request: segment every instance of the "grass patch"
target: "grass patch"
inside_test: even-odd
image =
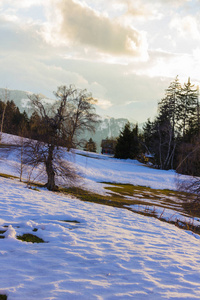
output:
[[[30,186],[28,186],[28,188],[35,191],[40,192],[40,190],[36,187],[32,187],[32,185]]]
[[[160,220],[174,225],[182,229],[189,230],[194,232],[200,234],[200,226],[194,225],[194,217],[200,217],[200,204],[198,203],[194,205],[195,196],[189,193],[182,192],[165,189],[166,190],[154,189],[148,187],[140,186],[136,186],[129,184],[105,183],[106,185],[107,195],[101,195],[84,190],[80,188],[72,187],[74,188],[60,188],[59,192],[70,194],[81,200],[110,206],[128,209],[136,213],[146,216],[156,218]],[[165,210],[171,209],[174,213],[171,218],[165,216]],[[177,213],[182,216],[180,220],[174,217]]]
[[[200,215],[200,205],[195,208],[193,200],[196,199],[194,195],[189,193],[176,191],[165,189],[164,190],[158,189],[153,189],[149,187],[140,186],[136,186],[129,184],[117,184],[109,183],[109,186],[105,187],[105,189],[114,192],[112,193],[117,193],[123,197],[129,197],[129,203],[136,204],[140,204],[144,203],[148,206],[156,205],[160,207],[167,208],[174,208],[174,205],[178,211],[183,211],[188,214],[194,217],[193,211],[195,211]],[[131,201],[132,197],[135,200]],[[145,199],[145,201],[141,199]],[[190,199],[190,201],[187,200]]]
[[[24,181],[24,183],[25,183],[31,188],[39,191],[40,190],[36,188],[44,188],[45,186],[46,185],[38,182],[34,182],[30,181],[32,182]]]
[[[24,234],[21,236],[17,236],[17,239],[25,242],[38,243],[44,243],[44,240],[32,234]]]
[[[20,177],[15,176],[2,173],[0,173],[0,177],[12,179],[16,179]]]
[[[63,193],[72,195],[72,196],[76,197],[80,200],[90,202],[96,203],[104,205],[112,206],[117,207],[123,207],[124,204],[128,204],[128,201],[122,201],[122,197],[117,195],[112,194],[108,195],[102,195],[94,193],[84,190],[80,188],[74,187],[70,187],[72,188],[60,188],[59,191]]]
[[[194,217],[200,218],[200,203],[198,202],[196,202],[191,200],[189,201],[185,201],[183,204],[184,210],[188,212],[188,214]]]
[[[103,158],[99,158],[99,157],[88,154],[76,153],[76,155],[80,155],[81,156],[90,158],[95,159],[101,159]],[[94,152],[93,154],[95,154]],[[97,153],[96,152],[96,154],[97,154]]]
[[[1,231],[0,229],[0,234],[3,234],[7,231],[5,230]]]
[[[76,220],[61,220],[62,222],[73,223],[80,224],[80,222]]]
[[[0,300],[7,300],[7,295],[1,295],[0,293]]]
[[[0,143],[0,148],[14,148],[15,149],[17,147],[21,147],[21,146],[16,144],[12,144]]]

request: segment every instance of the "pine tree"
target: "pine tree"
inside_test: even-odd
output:
[[[117,142],[115,150],[115,157],[118,158],[122,159],[126,159],[130,158],[131,159],[135,159],[139,153],[139,149],[138,132],[138,126],[137,126],[131,130],[130,123],[128,122],[125,126],[118,139]]]
[[[146,149],[145,150],[147,151],[144,151],[148,153],[152,153],[154,152],[153,150],[152,137],[153,133],[153,129],[154,125],[153,122],[149,121],[151,120],[149,118],[145,124],[144,124],[143,128],[143,132],[144,144]]]
[[[180,96],[181,92],[181,86],[177,75],[175,80],[171,82],[165,93],[165,97],[159,102],[158,107],[158,115],[152,126],[152,134],[151,143],[153,152],[155,155],[155,159],[158,167],[162,169],[168,169],[173,168],[176,164],[176,153],[177,141],[179,141],[180,133],[180,127],[182,122],[181,117],[182,108]]]
[[[181,110],[180,97],[181,89],[181,85],[179,81],[178,76],[176,76],[175,80],[171,82],[165,93],[165,97],[160,101],[158,105],[159,113],[158,118],[163,119],[167,119],[170,123],[172,127],[172,132],[173,138],[176,134],[178,130],[179,132],[179,123]]]
[[[91,137],[88,142],[86,142],[84,149],[86,151],[92,152],[96,152],[96,144],[92,139]]]
[[[181,93],[179,94],[180,108],[180,115],[181,127],[183,138],[185,135],[187,130],[192,122],[196,122],[198,124],[199,115],[198,114],[198,90],[195,86],[191,84],[190,79],[191,78],[188,78],[188,82],[184,84],[183,88],[181,89]]]

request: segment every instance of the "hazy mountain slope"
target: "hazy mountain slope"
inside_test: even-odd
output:
[[[96,142],[97,146],[97,152],[101,151],[101,147],[100,147],[102,139],[109,138],[115,138],[119,136],[120,132],[128,121],[128,119],[122,118],[120,118],[116,119],[112,117],[102,117],[100,122],[99,123],[96,127],[96,129],[95,133],[87,132],[87,131],[83,134],[81,138],[88,140],[91,138]],[[31,92],[16,90],[11,90],[7,89],[7,96],[5,90],[6,89],[0,88],[0,98],[2,101],[9,100],[13,100],[20,110],[22,113],[25,109],[29,116],[31,113],[31,109],[29,97],[32,93]],[[42,98],[47,99],[43,94]]]
[[[99,152],[101,149],[101,147],[100,147],[102,139],[111,138],[115,138],[119,136],[120,132],[128,121],[128,119],[122,118],[118,118],[118,119],[106,117],[107,118],[102,118],[100,122],[96,126],[96,128],[95,133],[87,132],[86,131],[84,135],[83,133],[83,138],[87,140],[89,140],[89,138],[91,138],[96,142],[97,146],[97,151]]]
[[[29,105],[30,100],[29,100],[28,96],[32,94],[31,92],[22,91],[16,90],[12,90],[1,88],[0,89],[0,99],[5,102],[6,100],[6,99],[11,101],[12,100],[14,101],[16,105],[20,110],[22,112],[25,110],[27,113],[30,108],[30,103]]]

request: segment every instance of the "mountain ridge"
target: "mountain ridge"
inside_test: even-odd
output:
[[[100,147],[102,139],[111,138],[117,138],[127,122],[129,122],[130,121],[126,118],[116,118],[108,116],[100,116],[100,122],[96,125],[95,132],[96,133],[92,133],[88,131],[84,132],[80,137],[88,141],[91,137],[97,146],[97,152],[101,152],[101,147]],[[13,100],[17,107],[19,108],[20,112],[22,112],[25,110],[28,115],[32,114],[31,113],[31,108],[29,96],[35,93],[33,93],[29,91],[15,90],[0,88],[0,99],[3,101],[9,100]],[[44,95],[40,95],[45,99],[50,99]],[[133,124],[132,121],[131,124]]]

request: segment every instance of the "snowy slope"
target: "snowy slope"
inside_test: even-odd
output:
[[[0,178],[0,230],[6,230],[4,239],[0,239],[0,294],[8,294],[8,300],[41,300],[45,299],[74,300],[91,300],[162,299],[200,299],[200,237],[155,219],[136,214],[126,209],[115,208],[86,202],[42,189],[40,191],[27,189],[26,185],[16,180]],[[79,182],[83,187],[98,191],[103,192],[103,185],[99,181],[127,182],[165,188],[175,188],[175,173],[171,171],[161,171],[150,169],[135,161],[122,161],[99,155],[92,154],[93,157],[86,157],[84,152],[80,152],[69,155],[79,174],[84,176]],[[17,157],[13,152],[8,158],[0,163],[0,171],[16,174]],[[22,233],[34,233],[47,243],[39,244],[26,243],[15,238]],[[32,231],[36,228],[37,232]]]
[[[148,186],[152,188],[167,189],[177,190],[176,182],[177,180],[177,175],[174,170],[169,170],[169,171],[153,169],[135,160],[129,160],[131,159],[124,160],[116,159],[109,156],[77,150],[74,150],[70,153],[66,152],[65,158],[73,164],[78,174],[82,177],[79,183],[84,187],[94,191],[94,190],[99,191],[100,186],[99,182],[129,183],[136,185]],[[6,160],[0,160],[0,167],[5,173],[19,176],[19,165],[20,153],[14,152],[15,153],[10,153]],[[3,134],[2,142],[15,143],[18,141],[18,137],[7,134]],[[190,176],[180,176],[179,181],[190,179]],[[41,174],[41,168],[39,171],[35,170],[34,177]],[[24,172],[25,179],[28,172]],[[46,178],[38,177],[41,180]]]
[[[63,299],[83,299],[87,300],[92,299],[200,299],[200,240],[190,234],[171,225],[163,223],[157,220],[137,215],[127,210],[102,206],[90,203],[86,203],[45,191],[40,192],[27,189],[23,184],[7,179],[0,179],[0,209],[1,215],[0,226],[9,225],[5,239],[0,239],[0,259],[1,263],[0,282],[0,292],[8,294],[8,300]],[[43,244],[34,244],[18,241],[16,235],[24,233],[31,233],[34,228],[38,229],[36,234],[47,242]],[[60,220],[75,220],[81,223],[65,223]]]
[[[165,171],[153,169],[146,166],[136,160],[129,160],[131,159],[124,160],[116,159],[108,156],[98,155],[92,155],[96,157],[96,159],[88,156],[76,155],[82,151],[76,151],[76,154],[72,159],[76,163],[78,171],[88,180],[100,182],[130,183],[136,185],[148,186],[153,188],[168,189],[176,190],[176,174],[174,170]],[[183,179],[188,178],[183,176]]]

